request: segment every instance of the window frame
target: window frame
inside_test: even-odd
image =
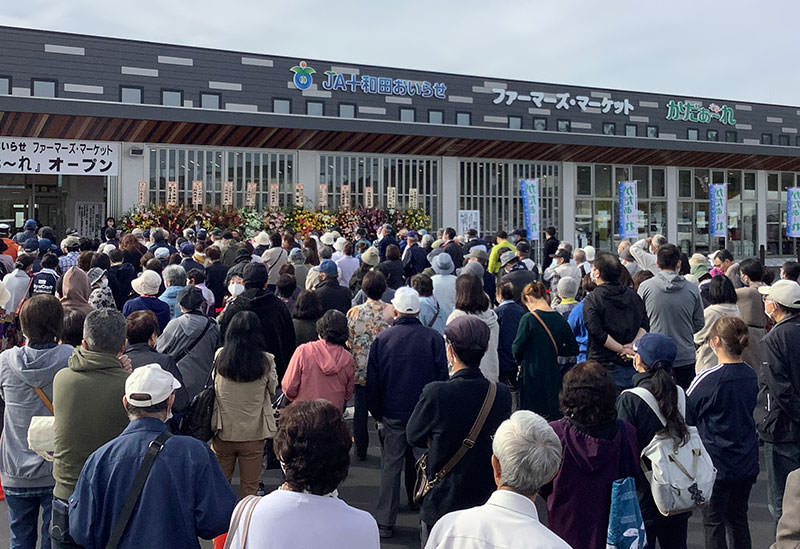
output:
[[[773,145],[773,134],[769,133],[762,133],[761,136],[760,143],[766,145]],[[764,139],[767,138],[769,139]]]
[[[471,113],[469,112],[463,111],[459,111],[457,112],[456,113],[456,125],[459,126],[465,126],[467,127],[472,126],[471,119]],[[462,124],[459,122],[459,118],[464,115],[468,118],[468,123],[466,124]]]
[[[616,132],[616,122],[603,122],[601,128],[602,134],[605,135],[617,135]],[[607,126],[611,129],[610,133],[606,131]]]
[[[345,103],[338,103],[337,108],[337,114],[339,118],[347,118],[345,119],[357,118],[357,106],[353,103],[343,102]],[[353,110],[353,116],[342,116],[342,107],[351,107]]]
[[[627,137],[638,137],[638,124],[632,123],[626,123],[624,126],[625,134],[623,134]],[[629,128],[633,130],[633,135],[629,135],[628,132]]]
[[[308,116],[325,116],[325,102],[323,101],[312,99],[307,99],[305,107],[305,114]],[[322,108],[320,114],[311,114],[309,111],[309,105],[318,105]]]
[[[719,140],[719,130],[711,128],[707,128],[706,131],[706,141],[718,142]],[[711,134],[713,131],[716,135],[717,136],[713,139],[711,138]]]
[[[428,112],[428,123],[433,124],[444,124],[445,120],[444,111],[440,109],[429,109]],[[435,122],[431,121],[431,116],[433,113],[437,113],[442,116],[441,117],[441,121],[439,122]]]
[[[725,133],[725,142],[728,143],[738,143],[738,135],[736,130],[726,130]],[[733,139],[728,139],[733,136]]]
[[[59,97],[58,92],[58,80],[50,78],[37,78],[31,77],[30,89],[31,97],[50,98],[55,98]],[[52,96],[38,95],[35,94],[35,86],[37,82],[48,83],[53,84],[53,92],[54,92]]]
[[[651,138],[659,138],[659,126],[657,125],[647,125],[646,128],[646,137]],[[650,130],[653,129],[655,134],[654,136],[650,136]]]
[[[536,131],[548,131],[548,119],[544,117],[534,117],[533,120],[533,124],[532,128]],[[543,129],[537,129],[536,126],[537,122],[541,122],[545,123]]]
[[[522,129],[523,125],[523,117],[518,115],[509,115],[507,125],[508,129]],[[519,126],[517,127],[512,127],[511,123],[512,119],[515,120],[519,121]]]
[[[557,130],[558,132],[567,133],[571,133],[571,121],[567,119],[558,119],[557,122]],[[562,123],[566,124],[566,129],[562,131],[561,127]]]
[[[778,145],[781,146],[790,146],[790,139],[789,135],[785,134],[779,134],[778,137]],[[781,142],[784,141],[786,142]]]
[[[10,75],[0,74],[0,80],[7,80],[8,84],[8,91],[6,95],[12,95],[13,88],[12,87],[12,78]]]
[[[697,128],[687,128],[686,132],[686,139],[690,141],[698,141],[700,140],[699,135],[699,129]],[[691,132],[695,132],[695,136],[693,139],[691,136]]]
[[[170,88],[161,88],[161,98],[160,105],[163,106],[175,107],[178,106],[182,107],[184,100],[184,94],[183,90],[181,90]],[[177,92],[180,96],[179,105],[168,105],[164,103],[164,92]]]
[[[124,85],[119,85],[119,102],[126,104],[144,104],[144,86]],[[123,90],[137,90],[140,95],[140,101],[137,103],[123,101]]]
[[[222,96],[221,93],[201,91],[199,97],[199,102],[198,107],[207,109],[212,110],[222,110],[223,106]],[[203,107],[203,98],[206,96],[213,96],[217,98],[218,104],[217,108],[211,107]]]
[[[272,97],[272,113],[279,114],[292,114],[292,102],[291,98],[281,97]],[[276,101],[284,101],[288,103],[288,112],[276,111],[275,108]]]
[[[398,110],[398,121],[406,123],[416,123],[416,107],[400,107]],[[403,120],[403,113],[410,112],[412,116],[412,120]]]

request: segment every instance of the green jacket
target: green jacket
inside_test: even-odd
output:
[[[507,251],[516,251],[516,246],[505,240],[493,246],[489,255],[488,267],[487,271],[493,274],[497,274],[500,270],[501,265],[500,262],[500,256]]]
[[[53,496],[66,500],[71,496],[82,468],[89,455],[101,446],[119,435],[127,426],[129,421],[122,403],[128,372],[124,370],[115,355],[87,350],[80,347],[74,350],[68,362],[68,367],[58,372],[53,380],[53,391],[55,450],[53,473],[56,483]]]

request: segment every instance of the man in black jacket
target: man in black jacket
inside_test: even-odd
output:
[[[464,253],[462,245],[455,240],[456,232],[454,228],[449,227],[445,229],[443,234],[445,241],[443,245],[443,251],[450,255],[457,270],[463,266],[464,258]]]
[[[246,310],[253,311],[260,319],[268,352],[274,355],[279,379],[283,376],[295,348],[295,336],[293,323],[287,307],[271,292],[265,289],[267,281],[267,269],[262,263],[250,263],[245,267],[243,275],[245,291],[226,307],[219,322],[221,339],[224,341],[226,329],[234,315],[240,311]]]
[[[588,334],[587,359],[599,362],[609,370],[619,390],[633,387],[632,377],[635,372],[630,357],[634,355],[633,342],[649,330],[649,321],[643,301],[632,288],[620,285],[619,281],[623,267],[616,257],[608,253],[602,253],[597,255],[592,267],[592,277],[596,280],[597,288],[588,294],[584,301],[583,315]]]
[[[481,409],[490,385],[479,369],[480,361],[488,348],[490,331],[486,323],[473,316],[462,316],[449,323],[445,329],[446,351],[449,363],[453,365],[454,372],[449,380],[432,382],[425,386],[406,427],[406,436],[410,444],[428,448],[427,471],[429,480],[455,455],[468,435]],[[499,426],[511,414],[511,395],[507,386],[499,382],[496,386],[496,394],[488,415],[474,440],[474,444],[447,475],[426,495],[421,508],[421,537],[425,538],[438,519],[449,512],[482,505],[496,488],[491,466],[492,436]]]
[[[524,288],[530,283],[538,280],[537,273],[527,270],[527,268],[514,251],[506,251],[500,256],[501,269],[501,273],[506,273],[501,277],[501,282],[507,282],[511,283],[513,290],[513,300],[521,304],[521,295]]]
[[[335,263],[329,259],[324,259],[318,267],[320,280],[317,284],[314,291],[319,298],[323,311],[334,310],[339,310],[345,315],[352,305],[352,294],[349,288],[340,284],[338,280],[338,269]]]
[[[758,398],[755,414],[756,425],[765,450],[765,463],[768,476],[768,508],[776,522],[782,514],[782,500],[787,476],[791,471],[800,467],[800,284],[791,280],[781,280],[770,286],[761,286],[758,291],[765,296],[765,312],[777,323],[761,342],[766,361],[760,365]]]
[[[389,245],[393,244],[397,245],[397,241],[395,239],[392,234],[392,225],[386,223],[381,229],[381,238],[377,244],[380,260],[381,262],[386,260],[386,250]]]
[[[211,290],[214,295],[216,308],[221,308],[226,288],[225,280],[228,269],[220,260],[222,254],[217,246],[211,246],[206,249],[207,258],[212,262],[206,269],[206,286]]]
[[[553,256],[556,252],[558,250],[559,242],[556,236],[556,230],[554,226],[550,226],[545,229],[545,235],[544,252],[542,260],[542,269],[543,271],[549,267],[553,260]]]
[[[430,265],[427,259],[427,252],[418,244],[419,238],[417,231],[412,230],[408,232],[406,239],[406,246],[402,253],[403,273],[408,281],[413,276],[420,273]]]

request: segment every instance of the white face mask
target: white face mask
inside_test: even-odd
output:
[[[234,297],[235,297],[242,294],[243,293],[245,289],[243,285],[238,283],[233,283],[229,284],[228,289],[229,293]]]
[[[103,279],[101,282],[101,287],[106,288],[104,287],[108,287],[108,281],[107,279]]]

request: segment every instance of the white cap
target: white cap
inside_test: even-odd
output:
[[[800,284],[792,280],[779,280],[771,286],[762,286],[758,288],[759,293],[768,297],[778,304],[795,309],[800,309]]]
[[[587,262],[592,262],[595,260],[596,256],[596,251],[594,247],[590,245],[584,247],[585,256]]]
[[[322,235],[320,239],[323,245],[332,246],[334,243],[336,238],[333,233],[329,232],[327,232]]]
[[[394,297],[391,302],[392,304],[399,313],[406,314],[415,314],[419,312],[419,295],[417,291],[412,288],[406,286],[402,286],[396,290]]]
[[[135,407],[146,407],[155,405],[166,401],[175,389],[181,388],[181,383],[170,373],[164,370],[157,364],[148,364],[135,369],[127,379],[125,385],[125,394],[128,404]]]

